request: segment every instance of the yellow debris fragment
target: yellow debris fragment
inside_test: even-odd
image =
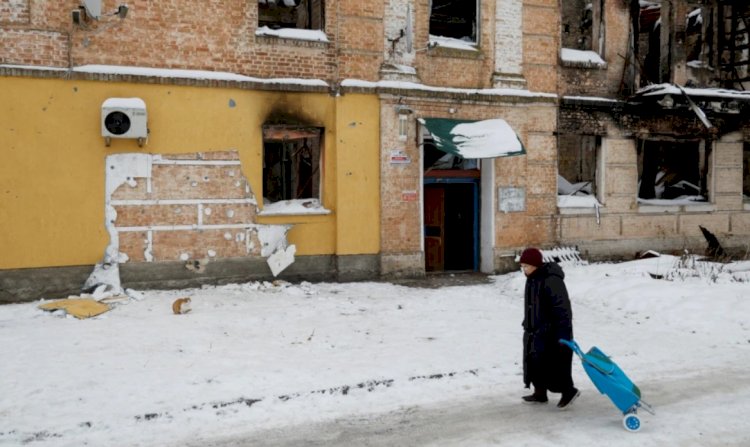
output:
[[[82,319],[96,316],[101,314],[110,310],[110,306],[99,302],[93,299],[75,298],[77,299],[65,299],[48,302],[39,305],[38,308],[44,310],[53,311],[59,309],[63,309],[69,314],[77,318]]]

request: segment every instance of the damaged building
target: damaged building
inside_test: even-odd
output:
[[[277,278],[292,280],[346,280],[421,276],[433,272],[505,272],[516,268],[515,257],[526,246],[574,246],[590,259],[628,259],[641,250],[700,250],[705,245],[699,225],[716,235],[729,251],[745,251],[750,230],[750,128],[748,122],[748,6],[738,1],[552,0],[388,0],[235,0],[222,2],[79,0],[52,2],[13,0],[0,5],[0,134],[4,160],[0,167],[0,302],[62,295],[105,285],[115,288],[176,287]]]
[[[750,86],[748,40],[749,4],[732,1],[656,1],[598,2],[562,2],[562,39],[558,141],[558,160],[560,215],[560,240],[578,246],[598,257],[623,257],[647,248],[672,252],[682,248],[701,253],[706,244],[699,226],[707,227],[739,256],[747,252],[750,197],[748,188],[750,137]]]

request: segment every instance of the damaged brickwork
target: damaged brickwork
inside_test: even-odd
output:
[[[108,156],[106,162],[106,226],[111,238],[102,262],[97,265],[84,287],[88,289],[104,285],[116,292],[120,292],[119,263],[175,261],[183,262],[186,269],[200,274],[208,263],[219,259],[249,257],[273,259],[269,263],[274,276],[293,262],[294,246],[288,247],[286,240],[287,225],[256,225],[257,202],[242,171],[237,151],[217,151],[201,153],[172,155],[120,154]]]

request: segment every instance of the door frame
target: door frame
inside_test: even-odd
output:
[[[423,177],[423,185],[434,184],[468,184],[472,185],[473,218],[472,229],[472,271],[476,272],[479,271],[480,250],[480,218],[481,214],[480,210],[481,182],[481,178],[471,177]],[[424,252],[425,242],[425,232],[424,223],[425,201],[423,200],[421,213],[422,215],[422,246]]]

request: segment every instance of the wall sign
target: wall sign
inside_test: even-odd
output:
[[[499,211],[507,213],[508,212],[518,212],[525,211],[525,188],[509,187],[498,187],[498,205]]]
[[[410,164],[411,160],[409,156],[402,150],[391,150],[390,155],[390,164]]]
[[[413,202],[418,200],[418,191],[414,190],[403,190],[401,194],[402,194],[402,201],[407,202]]]

